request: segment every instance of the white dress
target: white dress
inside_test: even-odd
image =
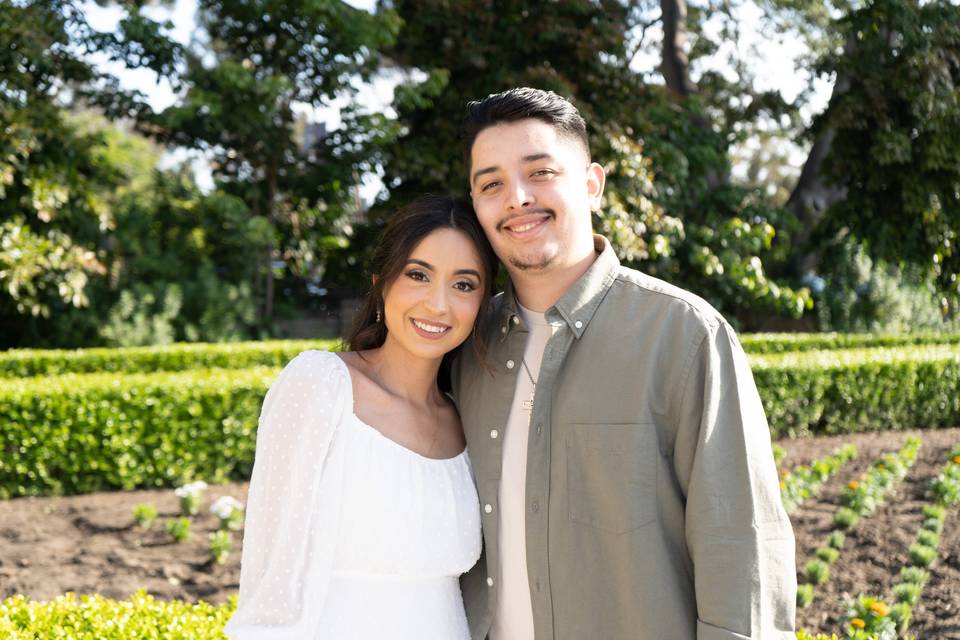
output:
[[[469,636],[458,579],[477,562],[481,546],[479,504],[466,451],[451,459],[428,459],[389,439],[354,415],[350,371],[337,354],[308,350],[291,361],[265,396],[258,429],[255,462],[247,500],[238,607],[224,631],[233,640],[406,639],[468,640]]]

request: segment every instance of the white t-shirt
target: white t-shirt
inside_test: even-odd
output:
[[[500,587],[492,625],[489,635],[490,640],[526,640],[535,637],[526,556],[525,513],[525,490],[527,455],[534,386],[531,380],[537,380],[546,344],[558,327],[550,324],[542,313],[532,311],[517,304],[529,332],[523,359],[519,366],[515,391],[504,435],[502,454],[502,472],[499,491],[499,531]]]

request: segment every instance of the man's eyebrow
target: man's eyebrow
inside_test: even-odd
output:
[[[552,157],[549,153],[544,152],[540,153],[524,156],[522,159],[523,162],[527,163],[545,159],[552,160]]]
[[[478,178],[482,175],[486,174],[493,173],[499,170],[499,167],[495,166],[491,166],[476,171],[473,175],[471,183],[475,183]]]

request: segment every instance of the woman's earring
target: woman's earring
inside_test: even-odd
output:
[[[378,308],[376,312],[376,323],[378,324],[380,323],[382,319],[382,315],[380,309]]]

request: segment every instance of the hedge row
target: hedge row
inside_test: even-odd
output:
[[[333,350],[339,348],[340,340],[287,341],[283,340],[255,342],[217,343],[186,343],[157,347],[102,348],[71,350],[13,350],[0,353],[0,377],[21,377],[75,373],[182,371],[203,368],[223,368],[240,369],[256,366],[282,366],[302,351],[309,349]]]
[[[797,333],[756,333],[754,334],[741,334],[740,339],[745,351],[751,354],[769,354],[804,351],[849,349],[885,347],[889,348],[928,345],[960,345],[960,334],[930,333],[906,334],[885,334]]]
[[[181,344],[159,347],[142,347],[111,349],[51,350],[16,350],[0,353],[0,377],[17,377],[71,373],[179,371],[197,368],[245,368],[253,366],[281,366],[305,349],[339,349],[339,339],[301,341],[276,341],[206,344]],[[751,354],[771,354],[801,351],[948,344],[960,345],[960,334],[879,335],[822,333],[818,334],[742,334],[740,338],[745,350]]]
[[[179,601],[158,601],[143,590],[138,590],[126,600],[113,600],[97,595],[82,595],[78,601],[73,593],[68,593],[48,602],[34,602],[21,595],[16,595],[0,602],[0,637],[10,640],[26,640],[62,638],[73,639],[86,638],[100,640],[226,640],[223,628],[236,608],[236,596],[230,597],[227,603],[217,606],[201,601],[195,604]]]
[[[7,380],[0,388],[0,499],[13,496],[86,493],[113,488],[170,487],[199,478],[218,483],[249,478],[255,447],[255,431],[262,397],[279,369],[257,367],[243,370],[217,369],[142,374],[67,374],[56,377]]]
[[[204,369],[191,371],[125,374],[66,374],[61,376],[8,379],[0,387],[0,497],[85,493],[112,488],[169,487],[196,479],[219,482],[249,478],[255,447],[255,429],[263,394],[278,372],[276,366],[244,369]],[[960,350],[955,346],[843,351],[818,351],[752,357],[752,367],[774,437],[887,429],[929,428],[960,425]]]
[[[890,349],[883,348],[840,351],[815,351],[751,357],[751,365],[774,437],[818,435],[893,429],[931,428],[960,425],[960,347],[941,345]]]

